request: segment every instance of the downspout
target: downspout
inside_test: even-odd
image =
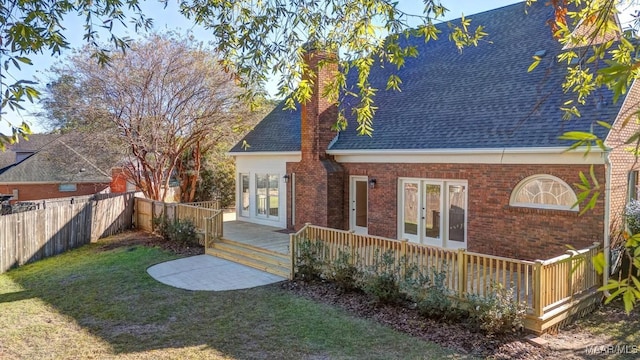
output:
[[[605,201],[604,224],[604,229],[603,250],[605,266],[603,273],[603,285],[607,284],[609,279],[610,263],[610,212],[611,190],[611,181],[612,165],[609,156],[611,151],[610,147],[604,152],[605,160],[606,181],[605,186]],[[608,297],[610,294],[608,290],[603,290],[604,295]]]

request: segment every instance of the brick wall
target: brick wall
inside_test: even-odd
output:
[[[625,142],[631,135],[639,130],[637,118],[633,113],[638,110],[640,102],[640,86],[635,82],[629,91],[615,124],[605,142],[607,146],[611,148],[609,158],[611,165],[610,198],[611,207],[610,214],[610,226],[612,242],[619,238],[620,232],[623,228],[623,212],[628,199],[627,193],[628,189],[627,177],[630,170],[640,170],[640,165],[635,163],[636,159],[628,149],[636,145],[626,145]],[[623,128],[622,125],[628,117],[630,120]]]
[[[468,184],[468,203],[467,242],[469,251],[530,260],[548,258],[565,253],[567,244],[579,248],[589,246],[595,241],[602,241],[604,226],[604,196],[599,200],[595,209],[580,216],[573,211],[546,210],[509,207],[511,192],[522,179],[535,174],[549,174],[560,178],[570,185],[579,182],[579,171],[589,172],[589,166],[569,165],[504,165],[482,164],[382,164],[346,163],[342,164],[346,171],[343,192],[348,196],[349,176],[360,175],[377,178],[376,188],[369,190],[368,213],[368,230],[370,235],[397,238],[398,184],[401,177],[433,179],[466,180]],[[595,172],[599,182],[604,183],[605,171],[603,165],[595,166]],[[343,207],[344,219],[340,228],[349,228],[348,207]]]
[[[12,185],[0,184],[0,193],[5,194],[12,194],[14,189],[18,189],[18,197],[17,201],[27,201],[77,196],[94,194],[109,188],[110,183],[76,183],[76,191],[68,192],[60,192],[58,189],[59,184],[28,184]]]
[[[334,75],[337,71],[337,58],[335,54],[317,50],[310,50],[305,56],[305,60],[312,73],[306,73],[304,78],[314,82],[312,99],[301,106],[301,161],[297,163],[287,163],[287,173],[295,173],[295,201],[296,205],[295,214],[295,228],[298,229],[308,222],[318,225],[337,228],[341,227],[344,217],[343,210],[344,196],[343,185],[345,181],[343,167],[325,152],[336,133],[330,129],[337,119],[337,105],[322,97],[326,84],[334,79]],[[293,220],[288,219],[287,223],[290,228]],[[291,199],[287,198],[287,203],[291,204]]]

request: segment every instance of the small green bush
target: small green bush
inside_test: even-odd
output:
[[[296,259],[296,276],[305,281],[311,281],[321,279],[323,274],[323,269],[326,267],[322,257],[324,249],[324,244],[320,241],[313,241],[309,239],[304,239],[298,246],[299,250]]]
[[[377,302],[384,304],[396,303],[403,298],[400,288],[399,282],[400,278],[400,269],[396,266],[393,251],[387,251],[381,255],[376,250],[375,257],[375,263],[369,270],[368,274],[364,275],[363,285],[362,287],[365,292],[373,297]]]
[[[154,219],[154,224],[157,230],[166,240],[186,245],[196,246],[198,245],[197,230],[195,225],[191,219],[182,219],[184,220],[176,219],[171,221],[161,218],[159,219]]]
[[[339,250],[337,258],[331,266],[331,270],[328,278],[335,283],[338,289],[343,292],[347,292],[352,291],[358,288],[361,274],[357,267],[353,265],[350,253],[345,251]]]
[[[523,329],[526,312],[526,304],[515,301],[513,288],[506,289],[501,283],[493,284],[491,293],[487,297],[470,296],[471,315],[477,322],[481,330],[489,334],[503,334],[509,332],[517,332]]]
[[[420,314],[426,317],[436,319],[450,321],[457,321],[468,317],[468,312],[460,307],[459,302],[452,297],[451,293],[445,284],[446,278],[446,264],[443,264],[443,269],[439,271],[434,267],[431,267],[432,277],[422,281],[426,286],[426,290],[422,291],[417,300],[417,307]]]

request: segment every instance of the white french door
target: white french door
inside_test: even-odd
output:
[[[365,176],[352,176],[350,179],[350,227],[356,234],[368,234],[368,178]]]
[[[412,242],[448,248],[466,248],[467,195],[467,184],[463,181],[447,181],[431,179],[401,179],[400,186],[399,207],[400,211],[399,232],[401,238],[405,238]]]
[[[250,217],[250,181],[249,174],[240,174],[240,189],[239,194],[240,202],[239,200],[240,208],[240,215],[244,217]]]

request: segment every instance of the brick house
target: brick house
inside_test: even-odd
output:
[[[29,136],[29,140],[9,145],[6,151],[0,154],[0,194],[11,195],[11,202],[69,197],[94,194],[102,192],[118,192],[119,188],[111,189],[112,185],[119,186],[117,168],[112,169],[118,157],[111,156],[104,143],[95,138],[89,139],[80,134],[34,134]]]
[[[377,89],[373,137],[357,136],[353,119],[346,130],[338,133],[331,130],[338,109],[320,96],[324,82],[336,71],[335,65],[319,68],[313,100],[295,110],[283,110],[282,103],[229,152],[237,161],[237,219],[297,230],[307,223],[448,248],[464,248],[474,252],[531,260],[548,258],[564,253],[568,244],[581,249],[597,241],[608,245],[612,232],[619,230],[622,210],[635,185],[628,192],[628,179],[637,179],[632,156],[624,148],[624,140],[634,129],[632,125],[619,132],[620,125],[637,107],[640,96],[637,84],[614,105],[610,91],[600,88],[581,109],[582,117],[565,121],[560,107],[572,95],[561,92],[566,66],[556,61],[560,46],[553,38],[546,21],[553,16],[552,9],[536,2],[526,10],[523,2],[471,16],[475,24],[482,24],[490,36],[478,46],[459,51],[446,38],[448,28],[443,23],[441,40],[426,43],[422,40],[410,39],[421,53],[418,58],[407,59],[406,66],[397,72],[403,82],[401,92],[384,91],[390,68],[373,67],[370,80]],[[595,209],[579,216],[579,207],[572,207],[577,198],[580,171],[588,175],[591,167],[603,189]],[[594,148],[586,155],[584,150],[566,151],[572,142],[558,139],[566,131],[591,131],[606,140],[607,151]],[[319,60],[331,56],[319,50],[307,53],[308,65],[317,69]],[[528,72],[534,53],[543,57],[537,69]],[[612,131],[597,124],[601,120],[613,125]]]

